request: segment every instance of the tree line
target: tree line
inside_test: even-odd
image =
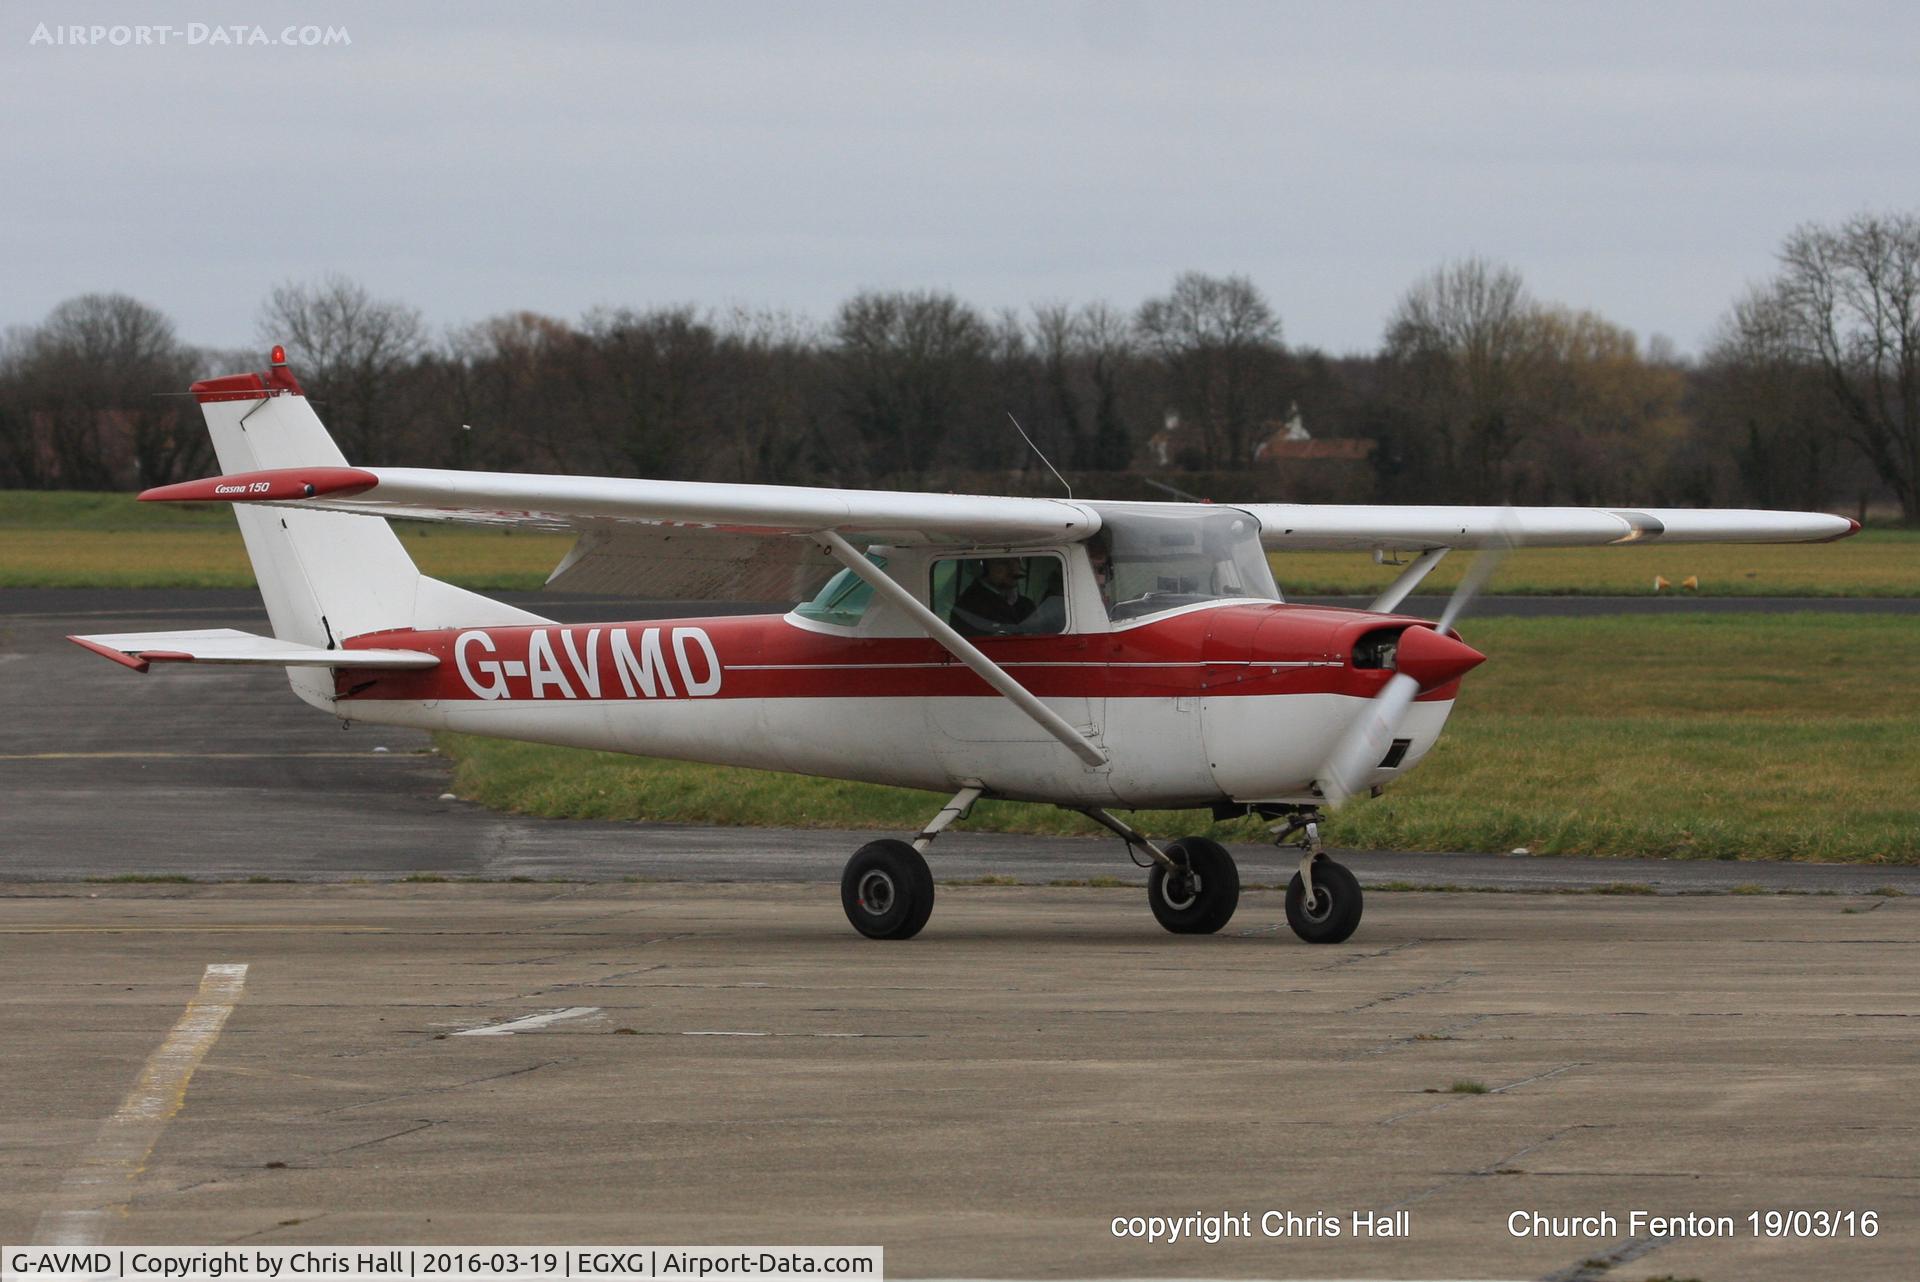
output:
[[[1833,507],[1890,499],[1908,522],[1920,521],[1920,216],[1864,214],[1835,225],[1805,224],[1784,239],[1773,276],[1730,304],[1704,354],[1691,361],[1590,311],[1534,298],[1516,270],[1478,257],[1446,263],[1405,290],[1372,353],[1338,356],[1287,342],[1274,303],[1248,278],[1188,272],[1131,312],[1098,301],[985,312],[947,291],[865,291],[847,299],[824,321],[770,309],[600,308],[572,320],[516,311],[436,335],[415,308],[340,277],[276,286],[259,309],[261,343],[284,342],[297,375],[354,463],[856,486],[1050,492],[1058,485],[1008,421],[1009,414],[1086,497],[1156,497],[1142,485],[1244,499]],[[200,376],[261,367],[260,354],[194,348],[160,310],[121,294],[89,294],[60,303],[41,323],[0,337],[0,487],[120,489],[205,475],[214,465],[188,384]],[[1333,462],[1271,446],[1291,421],[1318,440],[1365,442]]]

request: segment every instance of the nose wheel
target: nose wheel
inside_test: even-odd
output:
[[[1322,856],[1312,861],[1310,886],[1301,873],[1294,874],[1286,894],[1285,907],[1288,924],[1300,938],[1309,943],[1330,944],[1343,942],[1357,930],[1362,914],[1363,898],[1359,882],[1347,868]]]
[[[1289,925],[1302,940],[1311,943],[1341,943],[1350,937],[1360,924],[1364,899],[1357,878],[1348,869],[1325,856],[1319,837],[1319,817],[1316,811],[1308,811],[1293,815],[1282,825],[1276,825],[1276,844],[1285,845],[1291,840],[1303,851],[1299,871],[1292,878],[1286,893],[1285,910]]]

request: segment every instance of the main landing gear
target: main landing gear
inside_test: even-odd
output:
[[[1234,915],[1241,887],[1237,867],[1228,850],[1207,838],[1193,837],[1176,840],[1163,849],[1136,828],[1101,808],[1088,808],[1080,811],[1121,837],[1135,863],[1148,868],[1148,901],[1156,920],[1170,932],[1180,934],[1210,934],[1221,930]],[[1142,865],[1138,853],[1146,854],[1150,861]]]
[[[911,843],[895,839],[875,840],[858,849],[843,871],[841,890],[843,909],[854,928],[868,938],[904,940],[917,935],[930,918],[935,896],[934,880],[923,854],[941,832],[955,820],[965,818],[985,789],[971,784],[960,790]]]

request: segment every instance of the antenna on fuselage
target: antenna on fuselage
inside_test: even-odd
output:
[[[1038,447],[1026,432],[1010,409],[1006,414],[1024,441],[1033,452],[1061,482],[1066,491],[1066,496],[1070,501],[1073,497],[1071,485]]]
[[[1141,479],[1146,485],[1172,495],[1182,500],[1195,503],[1210,504],[1211,500],[1196,495],[1149,477],[1142,477]]]

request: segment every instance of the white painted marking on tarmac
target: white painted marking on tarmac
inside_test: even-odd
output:
[[[916,1038],[922,1035],[908,1034],[871,1034],[856,1032],[812,1032],[782,1033],[762,1031],[708,1030],[683,1030],[680,1035],[702,1037],[770,1037],[793,1038],[870,1038],[877,1037],[900,1038]]]
[[[548,1026],[560,1021],[598,1014],[602,1008],[596,1007],[571,1007],[559,1010],[541,1013],[499,1024],[464,1030],[450,1036],[504,1036]]]
[[[168,1121],[182,1108],[190,1079],[214,1043],[242,993],[248,968],[246,964],[214,964],[207,966],[197,993],[159,1048],[148,1059],[134,1087],[59,1186],[51,1204],[38,1220],[31,1244],[43,1246],[92,1246],[104,1241],[109,1213],[124,1210],[134,1184]]]

